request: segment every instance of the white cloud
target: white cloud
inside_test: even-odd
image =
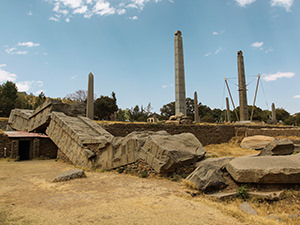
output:
[[[16,79],[17,75],[9,72],[2,69],[1,69],[2,67],[6,67],[8,65],[4,64],[1,64],[0,66],[0,83],[7,81],[12,81],[13,83]]]
[[[268,82],[271,81],[275,81],[280,78],[291,78],[295,76],[295,73],[291,72],[278,72],[274,74],[263,74],[263,79]]]
[[[167,85],[162,85],[162,88],[167,88],[169,86]]]
[[[65,20],[68,24],[70,22],[70,18],[66,18]]]
[[[218,54],[222,49],[223,48],[218,48],[215,52],[214,54]]]
[[[28,51],[17,51],[17,48],[7,48],[9,49],[5,49],[5,52],[10,55],[23,55],[28,54]]]
[[[300,98],[300,95],[296,95],[294,96],[292,97],[296,99]]]
[[[139,18],[136,16],[132,16],[134,17],[129,17],[129,19],[133,20],[137,20]]]
[[[27,92],[30,91],[34,91],[40,87],[44,86],[42,81],[23,81],[21,82],[17,82],[16,85],[18,89],[18,91],[23,92],[23,91]],[[42,92],[40,91],[40,89],[38,93]]]
[[[126,13],[126,9],[118,9],[117,11],[118,15],[122,15]]]
[[[83,14],[87,12],[88,8],[86,5],[83,6],[74,10],[73,13],[76,14],[76,13]]]
[[[4,50],[6,51],[5,52],[8,54],[12,54],[12,52],[13,52],[18,48],[8,48]]]
[[[72,80],[76,79],[78,76],[76,75],[74,76],[72,76],[71,79]]]
[[[257,0],[234,0],[242,7],[246,7],[246,6],[251,4],[255,2]]]
[[[39,43],[27,42],[18,42],[18,46],[25,46],[31,48],[32,47],[36,47],[41,45]]]
[[[115,8],[111,7],[110,8],[110,3],[105,1],[106,0],[98,0],[96,4],[93,9],[93,12],[96,14],[98,14],[102,16],[103,15],[110,15],[115,13]]]
[[[222,30],[220,31],[215,31],[214,30],[213,35],[220,35],[224,33],[226,31]]]
[[[153,2],[156,3],[163,1],[161,0],[113,0],[115,1],[109,0],[47,0],[47,2],[53,6],[54,15],[49,18],[50,22],[51,21],[59,22],[61,19],[66,21],[66,18],[71,18],[67,15],[70,15],[70,11],[73,14],[77,14],[81,15],[85,18],[90,18],[95,15],[105,16],[106,15],[122,15],[127,12],[126,8],[134,8],[142,11],[147,3]],[[173,3],[173,0],[168,0]]]
[[[29,16],[32,16],[33,15],[31,10],[28,10],[30,11],[26,14]]]
[[[15,51],[17,52],[13,52],[12,55],[14,54],[17,55],[24,55],[28,54],[28,51]]]
[[[49,20],[52,21],[59,22],[59,18],[55,17],[50,17]]]
[[[252,47],[257,48],[261,48],[263,46],[264,42],[253,42],[255,43],[251,44]]]
[[[271,5],[272,7],[277,6],[283,7],[287,10],[285,11],[290,11],[291,6],[292,7],[294,0],[271,0]]]
[[[205,57],[207,57],[214,54],[215,55],[219,54],[222,49],[221,47],[219,48],[214,52],[213,53],[211,52],[206,53],[204,56]]]
[[[80,7],[80,6],[82,2],[82,0],[58,0],[58,2],[60,2],[65,6],[67,6],[74,9]]]

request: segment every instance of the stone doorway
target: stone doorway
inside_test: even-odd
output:
[[[30,149],[31,145],[31,141],[29,140],[20,140],[19,143],[19,147],[18,149],[20,160],[30,160],[31,158],[31,154],[29,153],[31,153]]]

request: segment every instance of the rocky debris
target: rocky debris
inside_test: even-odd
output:
[[[262,149],[268,144],[272,141],[276,139],[273,137],[266,136],[262,135],[253,135],[255,136],[246,137],[243,139],[240,145],[241,148],[250,149],[260,150]]]
[[[171,116],[170,116],[169,120],[168,120],[164,123],[174,124],[178,125],[179,124],[192,124],[193,120],[192,118],[188,116],[184,116],[184,114],[182,113],[178,113],[178,114]]]
[[[257,215],[257,212],[256,211],[249,203],[245,202],[243,203],[239,206],[239,209],[248,214],[253,215]]]
[[[287,139],[275,139],[265,146],[265,148],[260,152],[259,156],[270,156],[287,155],[291,155],[294,151],[294,145],[292,141]]]
[[[234,157],[225,157],[221,158],[209,158],[204,160],[197,163],[197,168],[185,179],[191,182],[200,190],[204,192],[209,192],[215,190],[219,190],[227,186],[226,184],[226,180],[223,175],[222,169],[224,169],[227,163],[234,159]]]
[[[249,156],[237,158],[232,160],[227,164],[226,168],[229,173],[235,181],[242,183],[272,183],[276,184],[293,183],[300,183],[300,153],[295,155],[283,156]]]
[[[139,154],[143,145],[144,145],[146,141],[149,136],[162,135],[170,135],[164,131],[155,132],[149,131],[136,131],[129,134],[125,137],[114,137],[111,142],[111,143],[108,147],[104,146],[102,148],[98,147],[97,153],[97,157],[95,161],[95,165],[102,168],[107,169],[112,169],[129,164],[133,163],[140,159]]]
[[[156,172],[161,173],[166,173],[175,171],[175,169],[181,166],[190,164],[194,163],[198,161],[204,157],[206,152],[202,145],[199,141],[193,134],[189,133],[184,133],[177,135],[171,135],[167,133],[159,135],[151,135],[147,138],[145,143],[142,147],[139,153],[139,157],[151,166]]]
[[[300,153],[300,144],[294,144],[294,152],[296,153]]]
[[[71,170],[63,173],[54,178],[53,182],[60,182],[67,181],[73,179],[82,178],[86,178],[86,176],[83,170],[79,169],[73,169],[75,170]]]
[[[206,195],[209,197],[219,200],[223,201],[225,200],[232,199],[237,197],[238,193],[236,191],[234,192],[230,192],[228,193],[220,192]]]
[[[253,197],[259,199],[271,201],[277,201],[283,199],[284,195],[284,191],[274,191],[272,192],[248,192],[248,196],[251,197]]]

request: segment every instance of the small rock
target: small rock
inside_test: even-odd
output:
[[[248,214],[253,215],[257,215],[257,212],[256,211],[249,203],[245,202],[243,203],[239,206],[239,209]]]
[[[232,192],[228,193],[218,192],[220,193],[209,194],[206,196],[211,197],[222,201],[224,200],[233,199],[231,198],[236,198],[238,193],[236,192]]]
[[[275,214],[272,214],[268,215],[268,218],[274,219],[279,221],[282,222],[284,221],[280,218],[280,217]]]
[[[254,197],[260,199],[272,201],[277,201],[283,199],[284,195],[284,191],[278,191],[276,192],[248,192],[248,194],[250,197]]]
[[[75,169],[73,170],[67,171],[61,174],[54,178],[53,182],[58,182],[67,181],[73,179],[81,178],[85,178],[86,176],[83,170],[79,169]]]

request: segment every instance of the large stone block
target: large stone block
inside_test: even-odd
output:
[[[217,190],[224,188],[226,185],[226,181],[223,175],[222,168],[226,168],[224,167],[235,157],[224,157],[220,158],[209,158],[204,160],[197,163],[197,168],[185,179],[191,182],[200,190],[206,192]]]
[[[10,114],[8,122],[8,125],[12,128],[16,130],[28,131],[28,130],[29,123],[30,119],[31,114],[32,116],[33,110],[15,109],[13,109]]]
[[[246,137],[242,140],[241,145],[240,143],[241,148],[249,149],[253,149],[258,150],[262,149],[268,144],[272,141],[276,139],[273,137],[266,136],[262,135],[253,135],[255,136]]]
[[[300,183],[300,153],[295,155],[285,156],[249,156],[237,158],[231,161],[227,164],[226,168],[235,181],[242,183],[276,183],[280,184],[291,183]]]
[[[206,152],[202,145],[199,141],[194,135],[189,133],[185,133],[177,135],[170,135],[166,133],[161,135],[153,135],[149,136],[146,141],[141,150],[139,154],[142,159],[153,168],[156,172],[161,173],[172,172],[178,167],[198,161],[205,156]]]
[[[260,152],[259,156],[268,156],[266,155],[272,156],[285,155],[289,155],[293,153],[294,151],[294,145],[292,141],[287,139],[277,139],[272,141],[267,145],[266,145],[264,149]]]

